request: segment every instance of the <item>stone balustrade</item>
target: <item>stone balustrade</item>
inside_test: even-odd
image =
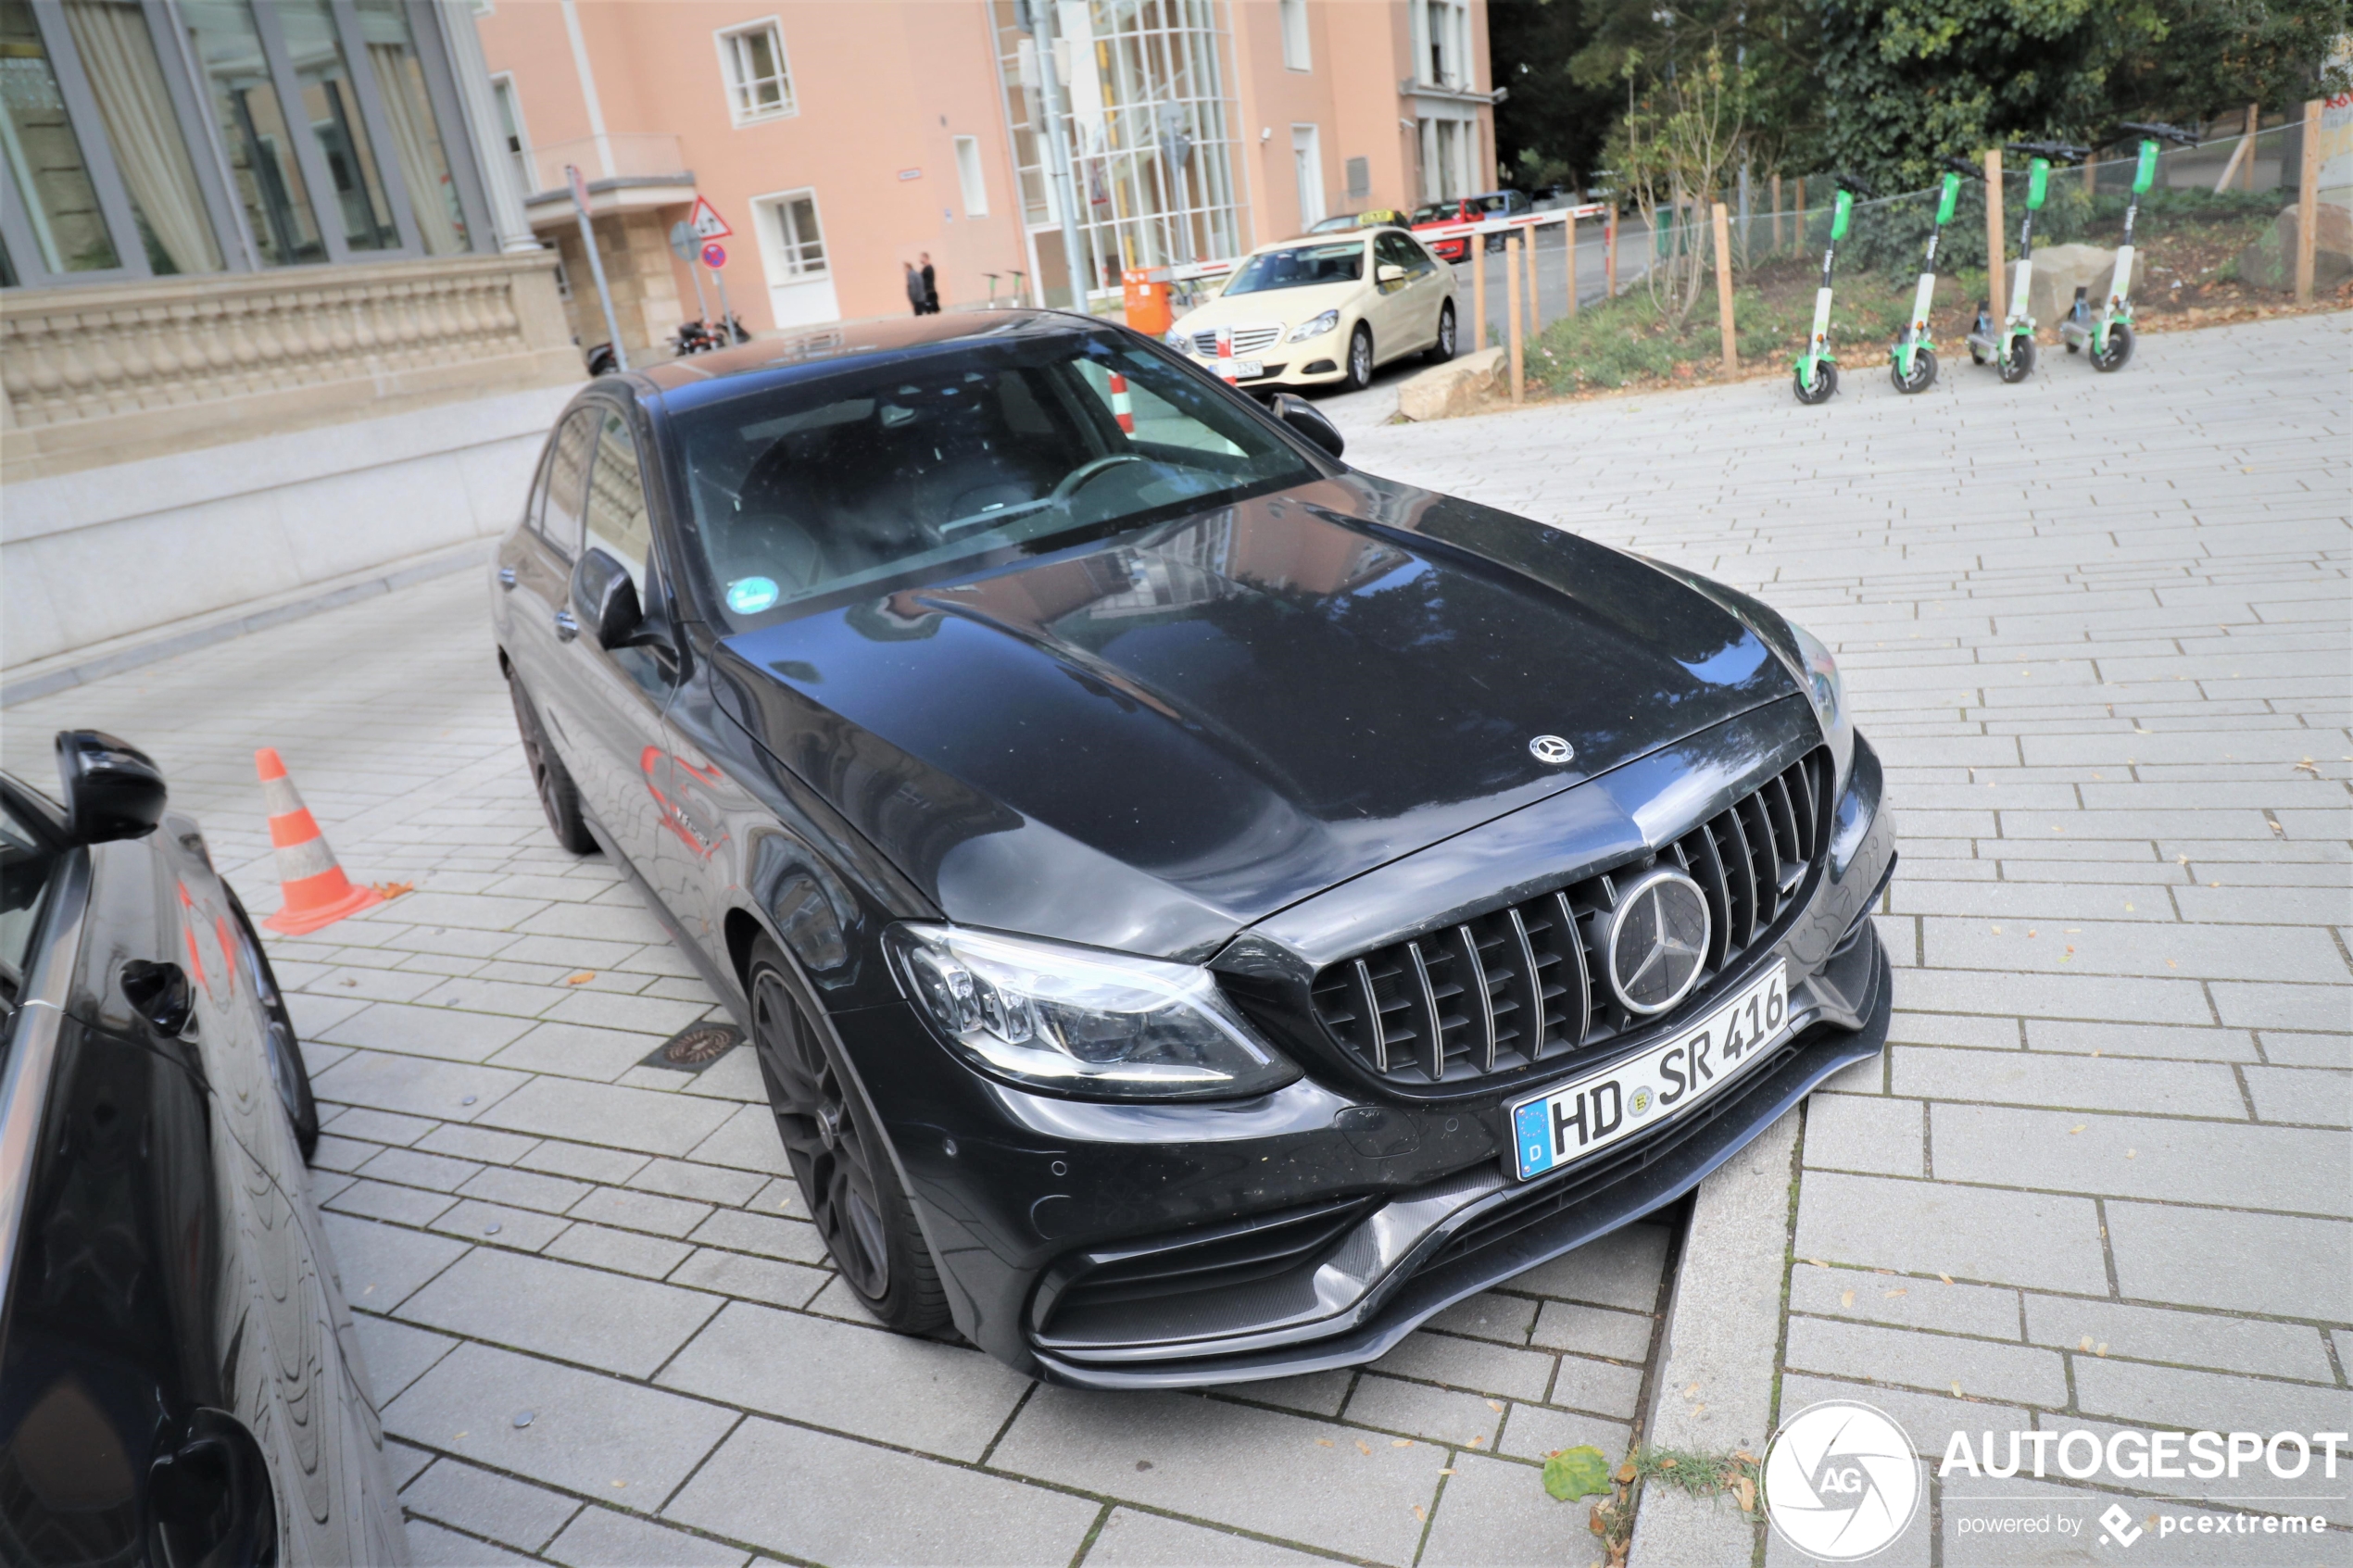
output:
[[[158,279],[139,283],[0,292],[0,446],[11,478],[72,470],[381,411],[389,407],[560,383],[583,373],[554,285],[552,252]]]

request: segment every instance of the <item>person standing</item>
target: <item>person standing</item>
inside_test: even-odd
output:
[[[919,253],[919,273],[924,299],[918,309],[918,314],[937,314],[940,309],[934,270],[927,253]]]
[[[905,274],[905,291],[914,315],[921,316],[928,313],[927,307],[929,296],[925,276],[918,273],[912,263],[902,263]]]

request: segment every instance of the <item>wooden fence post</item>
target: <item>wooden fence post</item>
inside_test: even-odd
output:
[[[1521,402],[1524,396],[1521,281],[1520,234],[1511,232],[1504,239],[1506,286],[1507,337],[1511,398],[1515,404]]]
[[[2243,189],[2251,192],[2255,189],[2255,165],[2259,128],[2260,105],[2250,103],[2246,111],[2244,145],[2246,153],[2241,184]]]
[[[1713,204],[1712,222],[1723,365],[1728,380],[1738,374],[1738,356],[1734,321],[1733,291],[1726,203],[1719,201]]]
[[[2297,304],[2310,304],[2314,293],[2321,119],[2324,101],[2312,99],[2304,105],[2297,206],[2296,248],[2295,265],[2295,289]]]
[[[1474,353],[1485,348],[1486,322],[1486,264],[1483,234],[1474,232],[1465,237],[1466,248],[1471,259],[1473,271],[1473,315],[1471,348]]]
[[[1530,341],[1540,335],[1542,328],[1541,306],[1541,277],[1538,267],[1538,231],[1532,227],[1525,231],[1526,246],[1525,250],[1527,298],[1527,333]]]
[[[1618,212],[1614,201],[1605,219],[1605,254],[1604,257],[1605,291],[1609,297],[1615,298],[1617,293]]]
[[[2006,320],[2007,305],[2003,287],[2005,268],[2002,151],[1997,146],[1983,153],[1988,253],[1988,315],[1997,326]]]
[[[1781,247],[1783,241],[1781,176],[1778,171],[1770,176],[1773,248],[1777,253]]]
[[[1567,289],[1567,314],[1573,319],[1579,312],[1579,294],[1577,244],[1577,219],[1573,214],[1566,219],[1564,224]]]

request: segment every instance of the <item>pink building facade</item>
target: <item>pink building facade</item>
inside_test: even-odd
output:
[[[488,0],[475,17],[507,144],[493,155],[522,194],[533,232],[562,252],[568,310],[584,345],[607,338],[565,182],[567,166],[581,171],[624,346],[655,355],[680,320],[718,312],[718,292],[756,332],[906,313],[906,266],[928,255],[943,309],[1012,299],[1068,305],[1074,285],[1046,132],[1049,101],[1059,101],[1074,178],[1079,284],[1097,308],[1116,298],[1122,270],[1231,256],[1327,217],[1475,193],[1495,183],[1485,0]],[[679,258],[670,241],[698,194],[733,228],[720,275]]]

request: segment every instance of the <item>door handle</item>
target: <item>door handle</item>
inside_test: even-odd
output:
[[[511,591],[517,587],[518,580],[516,571],[511,566],[501,566],[495,574],[498,583],[502,589]]]
[[[569,642],[576,638],[580,630],[578,622],[569,609],[561,609],[555,612],[553,620],[556,635],[560,641]]]

